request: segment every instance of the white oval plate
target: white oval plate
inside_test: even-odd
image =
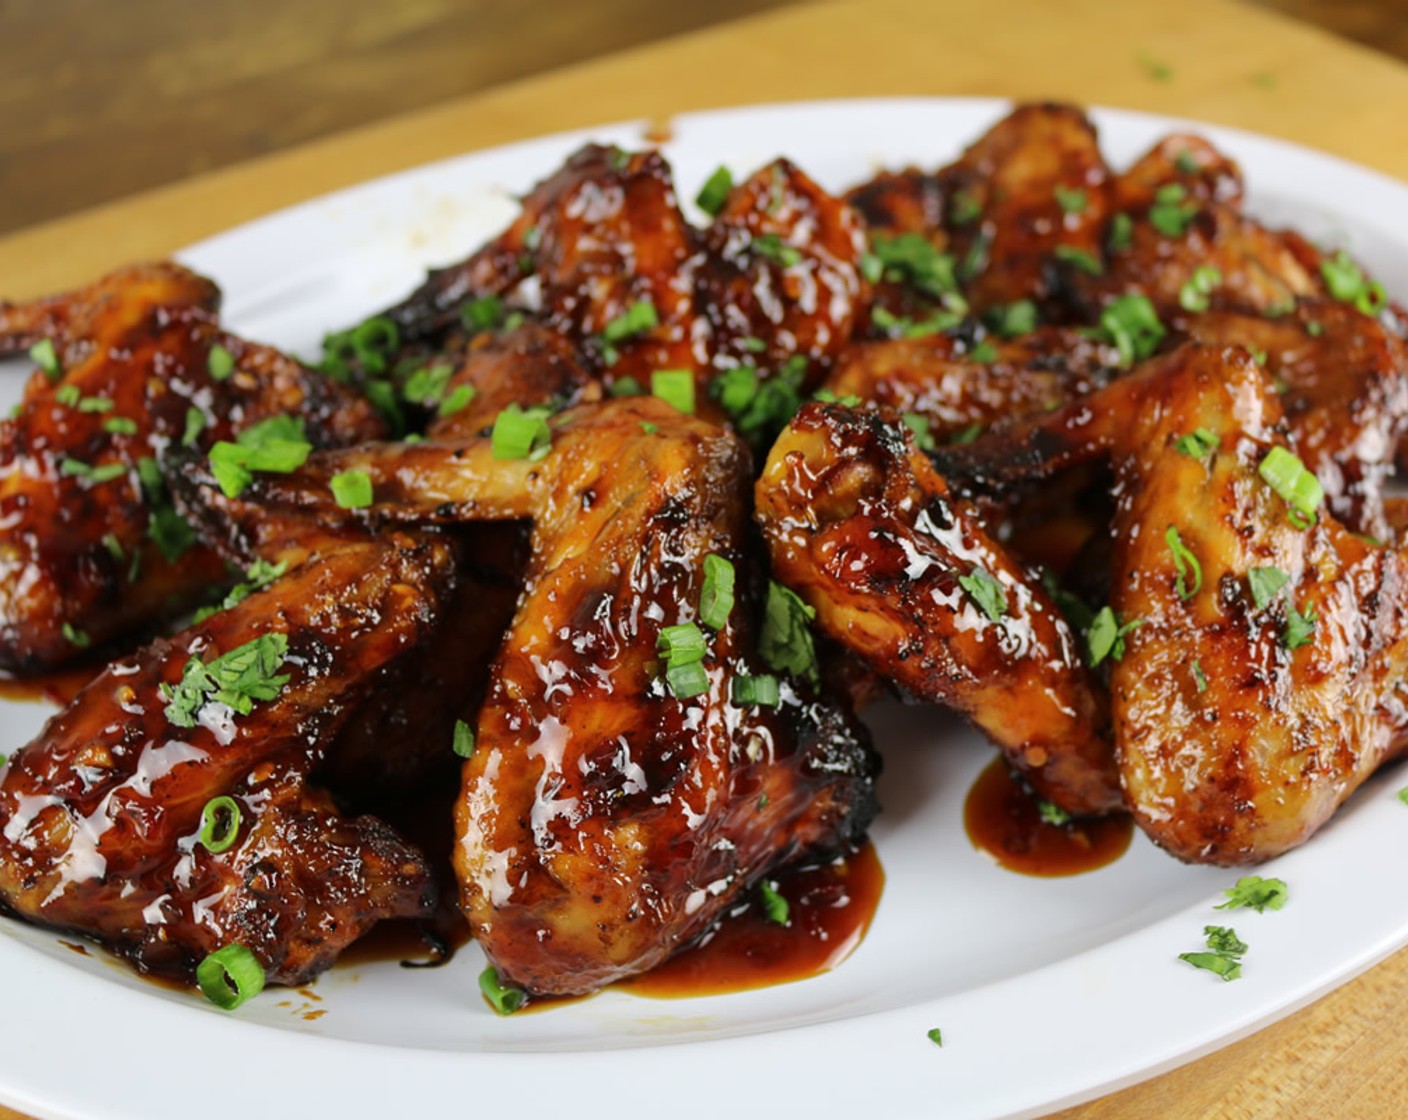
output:
[[[741,994],[661,1002],[609,991],[589,1000],[505,1020],[491,1014],[474,985],[483,958],[471,945],[442,970],[405,971],[390,963],[333,970],[306,995],[273,989],[232,1015],[215,1010],[199,997],[151,986],[97,952],[78,956],[49,932],[0,921],[0,968],[9,1012],[0,1018],[0,1100],[38,1116],[90,1120],[232,1120],[253,1115],[336,1115],[348,1119],[563,1107],[579,1120],[654,1110],[675,1117],[714,1117],[730,1108],[825,1117],[1027,1117],[1125,1085],[1215,1048],[1301,1006],[1408,942],[1408,892],[1382,889],[1382,855],[1408,841],[1408,809],[1392,795],[1408,778],[1402,765],[1372,780],[1310,844],[1263,869],[1288,881],[1291,901],[1277,914],[1212,910],[1237,873],[1179,865],[1140,837],[1117,864],[1074,879],[1038,880],[1004,872],[969,845],[960,822],[963,798],[991,751],[958,723],[929,711],[885,706],[870,719],[887,764],[875,838],[888,881],[871,934],[841,968],[813,980]],[[644,125],[631,123],[531,141],[415,169],[286,210],[188,248],[180,258],[222,284],[231,329],[314,356],[322,335],[390,303],[418,282],[427,266],[458,259],[511,218],[519,194],[588,138],[637,147]],[[1007,108],[992,100],[889,100],[790,105],[680,116],[665,149],[687,198],[721,161],[741,174],[784,153],[832,190],[863,180],[881,166],[944,164]],[[1399,296],[1408,291],[1408,189],[1378,174],[1282,142],[1210,126],[1124,112],[1096,111],[1106,155],[1121,167],[1168,130],[1196,129],[1244,164],[1253,212],[1353,249]],[[1178,953],[1202,948],[1204,924],[1229,921],[1250,945],[1241,980],[1228,984],[1179,962]],[[13,751],[37,731],[47,711],[38,705],[0,703],[0,750]],[[931,1027],[942,1028],[942,1049],[927,1039]]]

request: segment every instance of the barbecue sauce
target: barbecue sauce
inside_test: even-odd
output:
[[[769,919],[755,891],[741,912],[732,913],[698,944],[679,952],[654,970],[615,985],[619,989],[650,998],[681,998],[728,993],[805,979],[836,967],[856,948],[870,926],[883,890],[884,874],[873,846],[868,842],[853,853],[822,866],[786,872],[775,879],[777,891],[788,903],[788,922],[783,926]]]
[[[1067,824],[1052,824],[1042,820],[1037,797],[1011,772],[1004,759],[998,756],[980,775],[967,796],[964,809],[965,828],[973,845],[992,856],[1003,868],[1023,874],[1041,877],[1064,877],[1083,873],[1108,865],[1120,857],[1128,847],[1132,836],[1132,818],[1124,814],[1093,818],[1071,818]]]

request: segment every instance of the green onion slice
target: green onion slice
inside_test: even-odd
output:
[[[790,907],[787,899],[780,894],[774,882],[764,880],[759,883],[759,894],[764,913],[770,922],[780,925],[787,925],[790,914]]]
[[[225,851],[235,844],[242,819],[242,814],[238,803],[231,796],[221,796],[210,799],[202,809],[198,842],[215,854]]]
[[[736,576],[733,564],[725,558],[716,554],[710,554],[705,557],[703,565],[704,581],[700,596],[699,615],[701,622],[715,630],[720,630],[725,626],[734,605],[734,593]]]
[[[1315,522],[1317,510],[1324,498],[1324,491],[1316,476],[1308,470],[1297,456],[1285,448],[1277,446],[1271,449],[1258,466],[1258,473],[1292,509],[1292,522],[1299,527],[1307,527]]]
[[[357,509],[369,507],[373,501],[373,485],[369,473],[363,470],[352,469],[334,474],[329,481],[330,489],[338,506],[345,509]]]
[[[693,372],[686,369],[653,371],[651,377],[651,395],[667,402],[682,413],[691,414],[695,413],[695,384]]]
[[[728,196],[733,186],[732,174],[726,166],[720,165],[706,181],[696,197],[696,203],[700,209],[711,216],[717,216],[726,204]]]
[[[495,968],[491,965],[485,968],[479,976],[478,981],[481,992],[497,1014],[501,1016],[508,1016],[523,1007],[527,1000],[527,994],[521,989],[502,983]]]
[[[1166,531],[1165,539],[1172,553],[1177,572],[1176,589],[1181,599],[1186,601],[1196,594],[1202,586],[1202,573],[1200,563],[1192,552],[1182,541],[1178,530],[1171,525]]]
[[[201,961],[196,970],[196,979],[201,992],[215,1005],[225,1010],[234,1010],[260,992],[265,984],[265,972],[254,954],[245,946],[235,943],[220,948]]]
[[[215,381],[222,381],[230,377],[235,367],[235,360],[231,351],[222,345],[217,344],[211,347],[208,357],[207,367],[210,375]]]
[[[29,357],[46,375],[50,381],[56,381],[61,376],[62,371],[56,348],[52,339],[44,338],[33,344],[28,351]]]
[[[498,460],[541,459],[550,452],[552,434],[546,418],[551,414],[544,408],[521,409],[515,402],[500,412],[495,421],[491,436],[492,457]]]

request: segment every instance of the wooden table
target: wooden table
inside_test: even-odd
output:
[[[1255,130],[1317,147],[1408,180],[1408,67],[1260,10],[1208,0],[1123,4],[1078,0],[998,0],[941,6],[916,0],[794,6],[509,85],[130,198],[0,239],[0,293],[19,298],[79,283],[120,262],[160,255],[228,226],[343,185],[436,158],[522,137],[627,118],[666,119],[675,112],[751,102],[894,94],[1047,96],[1182,115]],[[1370,972],[1277,1025],[1161,1077],[1059,1114],[1061,1120],[1249,1118],[1399,1118],[1408,1110],[1408,951],[1402,951]],[[0,1120],[18,1115],[0,1108]]]

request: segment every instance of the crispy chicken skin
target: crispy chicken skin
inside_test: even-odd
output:
[[[964,451],[1003,459],[992,475],[1038,475],[1082,459],[1107,455],[1114,461],[1116,510],[1112,532],[1110,605],[1121,624],[1138,623],[1124,635],[1125,650],[1110,668],[1110,686],[1121,777],[1128,803],[1145,832],[1180,859],[1233,866],[1266,860],[1306,840],[1373,771],[1408,743],[1404,674],[1408,664],[1408,571],[1401,551],[1375,546],[1348,531],[1324,509],[1313,525],[1298,528],[1287,504],[1258,473],[1272,447],[1285,447],[1287,432],[1279,401],[1265,374],[1244,349],[1188,346],[1153,361],[1088,400]],[[1286,583],[1257,602],[1253,570],[1284,572]],[[1212,447],[1205,458],[1180,450],[1177,441],[1201,429]],[[1288,641],[1293,611],[1314,623],[1306,641]],[[1181,579],[1171,533],[1186,551]],[[1003,444],[1023,449],[1003,458]]]
[[[276,413],[297,413],[313,443],[324,446],[374,437],[384,430],[371,405],[279,353],[221,332],[214,316],[219,294],[210,282],[169,262],[123,269],[76,293],[0,310],[0,338],[21,342],[39,336],[53,341],[60,368],[56,377],[37,370],[27,383],[19,414],[0,425],[0,668],[17,673],[49,668],[191,604],[227,579],[219,559],[193,542],[138,464],[187,439],[202,449]],[[220,378],[210,373],[210,353],[218,345],[232,357],[232,371]]]
[[[434,888],[423,857],[374,817],[345,818],[307,778],[385,667],[427,638],[453,580],[452,551],[444,541],[395,533],[341,535],[225,500],[218,492],[207,496],[206,517],[225,515],[233,553],[287,562],[291,570],[282,580],[169,640],[163,639],[111,664],[11,760],[0,781],[0,896],[12,911],[33,921],[90,935],[146,971],[188,978],[197,962],[220,946],[237,941],[255,953],[271,982],[301,983],[330,965],[342,949],[382,917],[426,916],[434,902]],[[191,658],[209,662],[265,635],[286,635],[287,652],[276,668],[289,677],[272,699],[256,701],[247,715],[208,699],[189,729],[169,716],[163,686],[177,687]],[[203,807],[216,796],[234,798],[241,822],[234,845],[216,855],[199,841]]]
[[[750,456],[735,436],[649,397],[583,405],[558,416],[546,458],[495,461],[489,439],[358,449],[313,457],[298,474],[256,480],[263,502],[328,517],[460,521],[532,518],[532,553],[519,606],[494,666],[457,812],[456,866],[465,910],[480,944],[506,978],[534,993],[580,994],[649,968],[701,934],[761,876],[806,854],[830,852],[863,833],[873,813],[874,760],[863,732],[843,710],[785,677],[777,709],[731,704],[732,679],[765,672],[751,651],[751,597],[740,579],[740,600],[723,628],[709,634],[708,692],[685,700],[672,695],[657,639],[665,626],[698,621],[704,557],[716,553],[743,568]],[[326,477],[346,468],[368,471],[377,501],[358,515],[328,507]]]
[[[768,544],[774,573],[815,609],[817,627],[916,698],[947,704],[964,713],[999,745],[1041,794],[1073,813],[1103,813],[1120,805],[1103,698],[1083,665],[1075,637],[1039,585],[984,529],[971,510],[955,499],[894,413],[805,405],[774,446],[756,488],[757,518]]]

